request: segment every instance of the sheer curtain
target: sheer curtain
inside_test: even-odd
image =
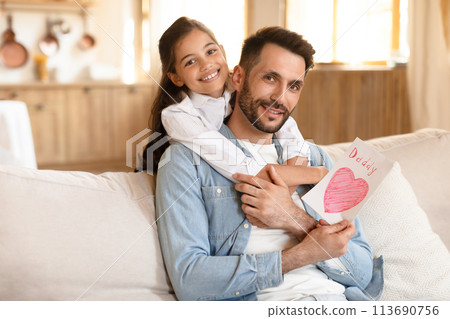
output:
[[[450,25],[449,20],[450,0],[409,0],[410,40],[410,56],[408,68],[408,86],[413,130],[427,127],[432,127],[450,130]]]
[[[151,67],[150,72],[156,81],[160,80],[161,73],[160,60],[158,50],[158,43],[159,39],[165,30],[177,19],[182,16],[186,16],[200,21],[210,28],[215,35],[219,43],[223,45],[226,53],[229,68],[232,69],[239,61],[241,45],[246,35],[245,0],[232,0],[228,1],[216,0],[151,0],[150,15],[151,61]]]

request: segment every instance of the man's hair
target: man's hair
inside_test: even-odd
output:
[[[259,62],[262,49],[268,43],[274,44],[288,50],[293,53],[303,57],[305,60],[306,67],[305,72],[305,77],[308,70],[314,66],[313,57],[315,51],[310,43],[303,39],[303,36],[278,26],[272,26],[260,29],[253,35],[245,40],[242,48],[240,61],[239,64],[244,70],[248,74],[255,65]]]

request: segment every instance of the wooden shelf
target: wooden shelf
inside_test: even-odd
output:
[[[0,0],[1,8],[7,10],[33,11],[46,11],[50,10],[67,11],[80,10],[80,6],[87,7],[92,7],[98,1],[88,0],[77,0],[76,2],[73,0]]]
[[[25,4],[33,5],[40,4],[51,5],[72,6],[77,6],[77,2],[81,5],[82,5],[86,6],[91,5],[95,2],[94,1],[84,0],[77,0],[76,2],[73,0],[2,0],[1,2],[7,4]]]

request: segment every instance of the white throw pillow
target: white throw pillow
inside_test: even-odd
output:
[[[364,230],[375,256],[383,255],[385,263],[384,273],[385,277],[385,287],[381,300],[450,300],[450,254],[440,238],[432,231],[426,215],[419,205],[411,186],[402,174],[399,163],[395,163],[394,167],[363,208],[359,214]]]
[[[14,167],[0,166],[0,300],[175,300],[165,271],[156,230],[152,177],[144,173],[107,173],[98,175],[82,172],[45,171]]]

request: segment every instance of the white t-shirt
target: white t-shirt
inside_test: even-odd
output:
[[[229,102],[231,94],[226,90],[223,96],[215,98],[192,92],[178,104],[174,104],[164,109],[161,114],[162,122],[167,133],[173,140],[180,142],[198,154],[222,175],[231,180],[233,174],[238,172],[246,174],[255,175],[264,167],[265,163],[257,162],[253,157],[248,157],[228,139],[218,132],[225,117],[231,113]],[[310,151],[300,132],[294,119],[290,117],[276,135],[285,151],[283,159],[287,159],[298,156],[309,158]]]
[[[258,299],[264,301],[270,300],[277,301],[297,300],[312,295],[332,294],[337,295],[343,294],[345,290],[344,286],[328,278],[328,276],[313,264],[292,270],[284,275],[284,279],[282,284],[276,287],[266,289],[257,292]],[[269,229],[252,226],[249,241],[245,251],[246,254],[255,254],[275,251],[287,249],[297,244],[298,240],[289,232],[279,229]],[[278,157],[276,149],[274,144],[260,145],[254,145],[247,141],[240,141],[241,145],[254,155],[263,157],[267,163],[276,164]],[[296,191],[292,195],[292,199],[297,206],[304,209],[303,204]],[[343,266],[339,259],[334,259],[329,262],[337,262]],[[256,149],[258,150],[257,155],[251,151]]]

